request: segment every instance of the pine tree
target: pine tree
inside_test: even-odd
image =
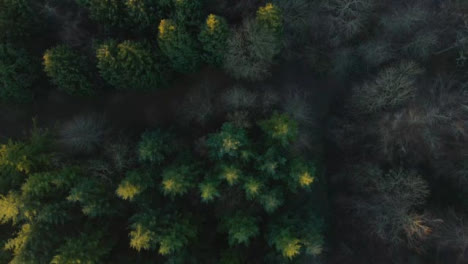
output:
[[[145,43],[132,41],[126,41],[119,43],[111,40],[99,46],[97,50],[97,58],[98,62],[97,66],[103,79],[116,88],[120,90],[152,90],[161,88],[166,86],[167,82],[166,76],[167,70],[164,65],[164,60]]]
[[[279,143],[280,145],[285,146],[294,141],[297,136],[297,125],[295,121],[289,118],[288,114],[283,114],[275,113],[270,119],[261,121],[259,124],[262,129],[267,136],[272,140]]]
[[[213,65],[220,66],[224,63],[225,48],[229,34],[229,28],[227,23],[225,19],[210,13],[204,24],[198,38],[202,45],[203,53],[202,57],[204,61]]]
[[[43,58],[44,70],[53,83],[61,90],[69,94],[84,95],[88,95],[93,94],[93,88],[90,79],[89,65],[86,63],[85,59],[70,48],[64,45],[60,45],[46,51]]]
[[[31,88],[38,76],[38,69],[33,58],[23,49],[17,48],[10,44],[0,44],[0,101],[7,102],[26,102],[32,100],[32,93]]]
[[[38,16],[34,14],[34,11],[32,7],[32,2],[27,0],[0,0],[0,38],[2,42],[11,42],[15,43],[24,41],[31,37],[35,30],[35,26],[38,24],[36,20]]]
[[[87,8],[89,11],[91,19],[92,19],[100,25],[104,26],[106,30],[114,29],[123,27],[126,20],[125,3],[121,0],[77,0],[78,4],[79,4]]]
[[[196,71],[198,69],[200,62],[200,56],[196,42],[185,29],[184,27],[169,19],[162,19],[159,24],[158,43],[163,54],[168,58],[173,69],[182,73],[188,73]]]
[[[222,127],[220,132],[215,134],[211,134],[206,141],[206,145],[208,146],[210,153],[211,157],[215,159],[221,159],[225,157],[238,157],[242,155],[243,148],[244,148],[248,145],[248,141],[246,133],[244,129],[236,127],[232,124],[228,123],[224,123]]]

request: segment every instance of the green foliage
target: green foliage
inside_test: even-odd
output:
[[[160,130],[153,131],[149,131],[142,134],[140,142],[138,144],[138,157],[141,162],[147,162],[151,164],[158,165],[162,163],[168,155],[172,152],[173,148],[170,144],[171,138],[169,134]]]
[[[38,76],[37,69],[35,62],[23,49],[17,48],[10,44],[0,44],[0,101],[7,102],[26,102],[31,100],[32,96],[31,88]]]
[[[245,182],[244,186],[243,187],[246,194],[246,198],[249,200],[251,200],[258,197],[261,193],[263,190],[263,184],[261,181],[254,178],[248,178]]]
[[[83,57],[82,57],[70,48],[64,45],[60,45],[46,51],[43,58],[44,69],[47,75],[58,88],[58,89],[70,94],[85,95],[89,95],[93,93],[92,85],[89,79],[89,66]]]
[[[228,240],[230,245],[242,244],[247,245],[249,244],[249,241],[259,234],[258,221],[255,217],[244,215],[241,213],[239,213],[225,220],[224,227],[227,231],[228,235]]]
[[[273,243],[278,251],[280,251],[283,256],[288,258],[290,259],[300,254],[300,251],[302,246],[300,243],[300,239],[299,239],[292,234],[289,230],[282,230],[275,234],[275,235],[273,239]]]
[[[206,145],[208,146],[210,152],[210,156],[215,159],[221,159],[225,157],[238,157],[242,154],[242,150],[248,145],[248,141],[246,131],[233,125],[229,123],[225,123],[222,127],[220,132],[215,134],[211,134],[206,141]]]
[[[130,233],[130,246],[138,250],[158,249],[158,253],[165,256],[179,252],[183,248],[192,240],[196,237],[196,229],[190,222],[188,218],[175,214],[173,215],[169,214],[161,215],[160,211],[146,210],[146,212],[134,215],[132,218],[132,230]]]
[[[80,205],[82,213],[92,218],[98,217],[111,216],[116,214],[119,209],[114,195],[114,191],[111,186],[105,182],[91,178],[84,178],[71,188],[69,194],[66,198],[68,201],[76,203]]]
[[[296,160],[292,163],[290,175],[292,179],[296,179],[295,180],[294,186],[295,185],[301,188],[309,188],[311,184],[315,181],[316,177],[316,169],[314,165],[312,164],[308,164],[305,162],[300,160]]]
[[[183,166],[178,166],[165,169],[162,174],[162,178],[161,187],[164,195],[172,197],[172,198],[176,196],[181,196],[188,192],[189,189],[193,186],[196,174],[196,171],[192,167],[185,165],[181,165]]]
[[[200,195],[203,202],[209,202],[214,200],[215,198],[220,196],[220,194],[218,190],[217,182],[212,180],[207,180],[204,182],[200,183],[199,187],[200,191]]]
[[[137,196],[147,189],[151,183],[151,177],[147,172],[143,171],[138,171],[130,171],[126,173],[126,177],[123,180],[119,185],[115,193],[121,198],[125,200],[129,200],[131,201]]]
[[[208,135],[206,142],[211,158],[194,156],[185,152],[174,155],[173,141],[168,133],[161,130],[143,133],[136,149],[141,162],[114,169],[113,154],[104,153],[103,159],[95,160],[96,156],[69,159],[65,156],[49,156],[46,141],[37,133],[27,142],[11,142],[4,146],[0,154],[0,173],[16,179],[4,185],[5,191],[0,194],[0,223],[10,225],[19,232],[7,241],[5,248],[13,253],[13,263],[76,263],[102,263],[130,254],[122,249],[121,229],[129,222],[129,247],[137,251],[151,251],[138,254],[137,263],[144,263],[146,256],[170,263],[194,263],[206,261],[215,261],[223,263],[244,263],[247,252],[258,249],[265,253],[268,244],[284,255],[283,261],[309,254],[320,254],[322,242],[320,225],[303,215],[311,209],[309,202],[305,202],[297,209],[290,207],[297,195],[314,182],[315,173],[313,165],[299,158],[294,158],[288,149],[257,127],[250,130],[237,127],[230,123],[225,123],[219,132]],[[288,230],[292,243],[284,233],[275,233],[281,229]],[[277,214],[293,215],[280,221]],[[50,157],[53,163],[41,162],[44,157]],[[269,120],[274,120],[280,115],[276,114]],[[94,229],[98,224],[99,232]],[[221,257],[217,252],[224,252]],[[228,243],[217,243],[224,240]]]
[[[264,6],[259,8],[257,12],[256,17],[257,22],[259,25],[267,30],[274,32],[276,34],[281,34],[283,30],[283,19],[281,11],[277,6],[272,3],[268,3]]]
[[[6,196],[0,196],[0,224],[2,224],[6,223],[10,221],[15,221],[19,213],[19,209],[20,203],[18,195],[12,192],[11,192]]]
[[[237,183],[240,179],[242,175],[240,170],[233,166],[222,166],[220,172],[220,179],[224,180],[225,181],[231,186]]]
[[[135,27],[141,30],[147,29],[157,24],[159,19],[160,5],[160,1],[148,0],[125,0],[125,5],[128,16],[129,23]]]
[[[167,83],[166,76],[167,71],[164,66],[164,62],[156,52],[152,50],[145,42],[126,41],[119,43],[111,40],[99,46],[96,53],[98,62],[97,66],[103,79],[111,85],[120,90],[151,90],[165,87]]]
[[[296,139],[298,131],[297,125],[295,121],[290,118],[287,114],[283,114],[275,113],[270,119],[261,121],[259,124],[263,131],[269,138],[275,142],[278,142],[281,146],[286,146]]]
[[[11,189],[15,189],[21,185],[27,175],[49,165],[50,161],[50,156],[48,152],[50,151],[50,142],[49,134],[41,131],[36,128],[35,127],[29,140],[24,142],[17,142],[10,140],[5,144],[0,145],[0,194],[6,195]]]
[[[33,33],[37,15],[34,14],[32,7],[32,1],[26,0],[0,0],[0,39],[2,42],[7,41],[16,42],[20,42],[28,39],[31,35]],[[1,62],[4,59],[0,59]]]
[[[303,252],[307,255],[317,256],[322,253],[324,241],[320,234],[323,228],[323,222],[315,216],[307,212],[300,217],[285,216],[277,220],[278,221],[270,226],[269,240],[272,245],[274,245],[275,249],[283,255],[281,256],[291,259],[296,257]]]
[[[79,4],[87,8],[88,8],[91,19],[92,19],[99,24],[105,27],[106,29],[123,27],[125,20],[126,16],[125,11],[125,3],[121,0],[76,0]]]
[[[176,24],[181,25],[185,27],[190,26],[198,26],[201,21],[203,16],[202,9],[202,0],[172,0],[174,3],[174,13],[173,18]]]
[[[220,66],[224,63],[225,49],[226,45],[229,34],[229,27],[226,20],[224,18],[217,16],[211,13],[207,18],[205,23],[203,26],[198,38],[202,45],[203,51],[202,57],[205,62],[213,65]]]
[[[100,231],[89,234],[84,233],[77,237],[67,239],[65,243],[57,250],[58,254],[54,256],[50,264],[80,264],[84,263],[89,264],[94,264],[103,263],[103,259],[109,252],[110,248],[106,245],[102,244],[104,232]]]
[[[184,28],[184,27],[169,19],[162,19],[159,25],[158,44],[163,54],[168,58],[173,69],[182,73],[187,73],[196,71],[200,63],[200,56],[196,42]]]
[[[270,214],[277,210],[279,207],[283,205],[284,201],[284,196],[281,190],[277,188],[277,189],[272,190],[264,193],[259,197],[259,201],[262,206],[266,212]]]

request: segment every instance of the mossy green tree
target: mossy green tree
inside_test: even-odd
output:
[[[89,10],[90,18],[106,29],[106,30],[122,28],[126,20],[127,14],[125,11],[125,4],[123,0],[77,0],[78,4],[79,4],[85,7]]]
[[[212,65],[221,66],[224,61],[225,49],[227,41],[229,34],[229,27],[226,20],[224,18],[217,16],[211,13],[207,18],[205,23],[203,26],[198,38],[202,45],[203,51],[202,57],[205,62]]]
[[[171,135],[159,129],[143,133],[135,149],[138,162],[120,172],[114,169],[111,161],[102,157],[101,166],[95,167],[97,154],[83,154],[81,159],[70,159],[54,153],[52,134],[35,133],[28,142],[7,142],[0,149],[0,223],[13,226],[5,248],[13,253],[11,263],[101,263],[111,261],[118,263],[144,263],[149,259],[172,263],[226,263],[237,260],[248,261],[250,252],[257,252],[256,262],[271,263],[266,256],[278,256],[282,262],[321,254],[323,243],[321,220],[310,212],[315,210],[310,193],[318,176],[314,165],[299,157],[290,150],[295,138],[288,136],[275,137],[275,129],[286,124],[292,136],[297,126],[285,115],[276,114],[260,123],[259,127],[243,128],[227,123],[219,130],[207,135],[206,144],[207,156],[197,156],[190,148],[174,147],[174,139],[178,135]],[[134,259],[128,250],[149,251]]]
[[[32,93],[31,89],[35,81],[38,77],[38,68],[35,61],[30,54],[28,54],[24,49],[14,47],[12,44],[0,44],[0,101],[7,102],[26,102],[32,100]]]
[[[186,31],[184,27],[169,19],[162,19],[159,25],[158,44],[163,54],[169,59],[171,67],[175,70],[182,73],[187,73],[196,71],[200,64],[200,54],[196,40]]]
[[[60,45],[50,49],[45,52],[43,59],[44,70],[53,83],[58,87],[58,89],[72,95],[90,95],[94,93],[91,81],[91,74],[89,69],[90,67],[83,56],[81,56],[75,51],[64,45]]]
[[[154,50],[152,50],[148,44],[142,42],[126,41],[119,43],[115,41],[111,40],[99,46],[97,50],[97,58],[98,62],[97,66],[102,77],[105,81],[117,89],[122,90],[153,90],[167,86],[167,68],[162,57]]]
[[[32,7],[33,1],[23,0],[0,0],[0,39],[3,43],[5,41],[15,42],[22,42],[30,38],[34,31],[37,25],[36,20],[38,17],[34,12]]]

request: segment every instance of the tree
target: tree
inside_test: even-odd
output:
[[[271,4],[268,4],[258,10],[256,20],[245,19],[241,27],[235,31],[228,40],[224,68],[236,78],[249,80],[253,81],[262,80],[270,75],[269,70],[275,56],[281,51],[282,45],[282,19],[278,8]]]
[[[162,180],[161,185],[162,191],[164,195],[173,198],[177,196],[181,196],[188,192],[189,189],[193,187],[195,181],[196,171],[189,166],[183,165],[182,166],[172,167],[165,169],[162,173]]]
[[[424,204],[425,200],[429,194],[429,189],[427,184],[421,177],[413,171],[409,171],[399,168],[385,172],[376,166],[370,165],[366,165],[355,169],[354,176],[359,175],[356,179],[358,192],[368,195],[367,199],[357,198],[354,202],[354,208],[355,216],[364,221],[369,230],[371,235],[374,235],[392,246],[397,246],[402,244],[406,244],[410,247],[418,249],[421,241],[425,239],[431,233],[431,229],[428,225],[429,219],[423,214],[417,213],[417,208]]]
[[[70,121],[65,123],[60,131],[60,142],[66,149],[72,153],[79,154],[88,154],[94,151],[103,140],[106,134],[107,130],[105,124],[105,120],[101,117],[89,115],[90,116],[79,116]]]
[[[266,30],[269,31],[273,32],[274,34],[281,35],[283,30],[283,20],[281,10],[275,5],[271,3],[268,3],[264,6],[259,8],[256,15],[256,20],[259,25]]]
[[[161,164],[170,153],[174,151],[170,143],[172,140],[171,136],[167,133],[161,130],[156,130],[154,131],[148,131],[142,134],[141,139],[138,145],[138,154],[140,162],[147,162],[151,164],[157,165]]]
[[[98,62],[97,66],[103,79],[116,88],[120,90],[151,90],[165,87],[167,83],[166,77],[167,69],[164,68],[164,62],[158,54],[150,49],[149,45],[141,42],[127,41],[118,44],[117,42],[111,40],[99,46],[97,50],[97,58]]]
[[[204,61],[210,64],[218,66],[222,65],[224,61],[225,52],[224,51],[227,41],[229,34],[229,28],[227,23],[225,19],[210,13],[204,24],[198,38],[202,45],[203,51],[202,57]]]
[[[169,19],[162,19],[159,25],[158,43],[162,52],[169,60],[173,69],[182,73],[187,73],[197,71],[200,61],[200,56],[196,42],[186,31],[183,26],[180,25]]]
[[[86,60],[70,48],[64,45],[60,45],[46,51],[43,58],[44,69],[47,75],[58,88],[60,90],[72,95],[89,95],[93,93],[93,88],[90,79],[89,65],[87,64]]]
[[[286,146],[293,141],[294,141],[297,135],[297,125],[295,121],[289,118],[288,114],[283,114],[275,113],[270,119],[262,121],[259,124],[264,132],[270,139],[280,143],[282,146]]]
[[[326,0],[323,8],[328,12],[327,23],[329,28],[330,40],[333,45],[337,46],[344,42],[348,41],[354,38],[364,31],[370,19],[370,16],[375,5],[372,1],[368,0]]]
[[[27,0],[0,0],[0,38],[2,42],[8,41],[16,43],[24,41],[33,35],[34,28],[37,24],[35,20],[36,16],[32,8],[32,2]]]
[[[269,263],[268,253],[282,256],[276,262],[299,261],[303,258],[320,254],[323,243],[321,221],[309,212],[314,209],[312,197],[306,191],[312,187],[317,176],[314,165],[291,152],[288,145],[283,145],[259,127],[240,128],[226,122],[220,130],[208,135],[206,145],[210,157],[193,155],[191,150],[174,151],[173,137],[161,129],[143,133],[135,149],[140,162],[123,165],[121,159],[130,155],[127,148],[117,147],[108,154],[110,143],[106,143],[100,152],[77,158],[50,151],[60,151],[36,133],[26,142],[11,142],[0,148],[0,223],[10,227],[7,237],[0,237],[2,241],[6,240],[6,249],[12,252],[12,263],[93,263],[112,262],[118,263],[162,261],[169,263],[233,263],[251,260],[250,252],[260,252],[254,261]],[[150,251],[138,255],[124,250],[125,246],[137,251]],[[272,117],[262,122],[270,126],[276,118]],[[124,154],[116,158],[114,151],[123,150]],[[122,233],[127,223],[130,229],[128,233]],[[290,124],[283,116],[282,123]]]
[[[227,111],[246,110],[250,110],[256,106],[256,100],[258,96],[255,92],[250,91],[243,87],[239,86],[235,86],[229,89],[228,89],[221,95],[221,99],[226,110]]]
[[[35,62],[30,55],[26,53],[23,49],[14,48],[12,44],[0,44],[0,101],[7,102],[26,102],[32,100],[32,95],[31,88],[38,76],[37,69]]]
[[[220,132],[209,136],[206,142],[210,152],[211,157],[215,159],[221,159],[225,157],[237,157],[241,156],[243,148],[247,147],[248,141],[245,129],[235,127],[233,124],[225,123],[222,127]]]
[[[132,230],[130,233],[130,246],[139,251],[142,249],[158,249],[158,254],[166,256],[181,251],[191,240],[195,239],[197,232],[195,227],[191,225],[188,218],[177,214],[169,214],[161,215],[162,212],[151,210],[147,210],[146,212],[137,214],[132,217]]]
[[[115,193],[121,198],[125,200],[129,200],[131,201],[137,196],[143,192],[148,188],[151,187],[152,180],[148,172],[144,171],[133,170],[126,173],[126,176],[119,185]]]
[[[324,241],[320,234],[324,226],[322,220],[309,213],[300,215],[302,216],[300,217],[283,216],[270,224],[269,241],[282,256],[291,260],[299,255],[303,252],[307,255],[317,256],[322,253]]]
[[[58,254],[53,257],[51,264],[62,264],[97,263],[102,263],[105,256],[109,253],[110,249],[109,245],[103,244],[103,237],[105,233],[103,231],[99,232],[94,232],[94,230],[92,234],[81,234],[79,237],[69,238],[66,241],[58,250]]]
[[[128,19],[130,24],[139,29],[144,30],[156,25],[159,20],[160,10],[161,6],[160,1],[148,0],[125,0],[125,7],[128,14]]]
[[[374,80],[366,82],[360,86],[356,87],[353,92],[351,99],[352,108],[356,110],[358,113],[369,114],[385,110],[391,110],[399,107],[414,97],[417,89],[416,85],[417,77],[423,73],[423,71],[416,63],[409,61],[411,62],[402,62],[397,65],[389,67],[381,71]]]
[[[176,24],[185,27],[194,27],[199,25],[203,18],[202,1],[198,0],[172,0],[174,3],[174,13],[173,18]]]
[[[241,213],[237,213],[237,214],[224,220],[224,229],[227,231],[229,244],[232,245],[241,244],[248,245],[251,239],[252,239],[259,234],[259,230],[257,222],[258,221],[255,217],[244,215]]]
[[[119,28],[123,27],[126,19],[125,6],[124,2],[121,0],[77,0],[78,4],[79,4],[85,7],[89,10],[90,16],[94,21],[101,25],[106,29]]]

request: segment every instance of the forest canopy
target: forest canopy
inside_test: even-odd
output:
[[[468,263],[468,161],[468,67],[468,2],[461,0],[19,0],[0,0],[0,264],[126,264],[131,263],[202,264],[343,264],[408,264]]]

